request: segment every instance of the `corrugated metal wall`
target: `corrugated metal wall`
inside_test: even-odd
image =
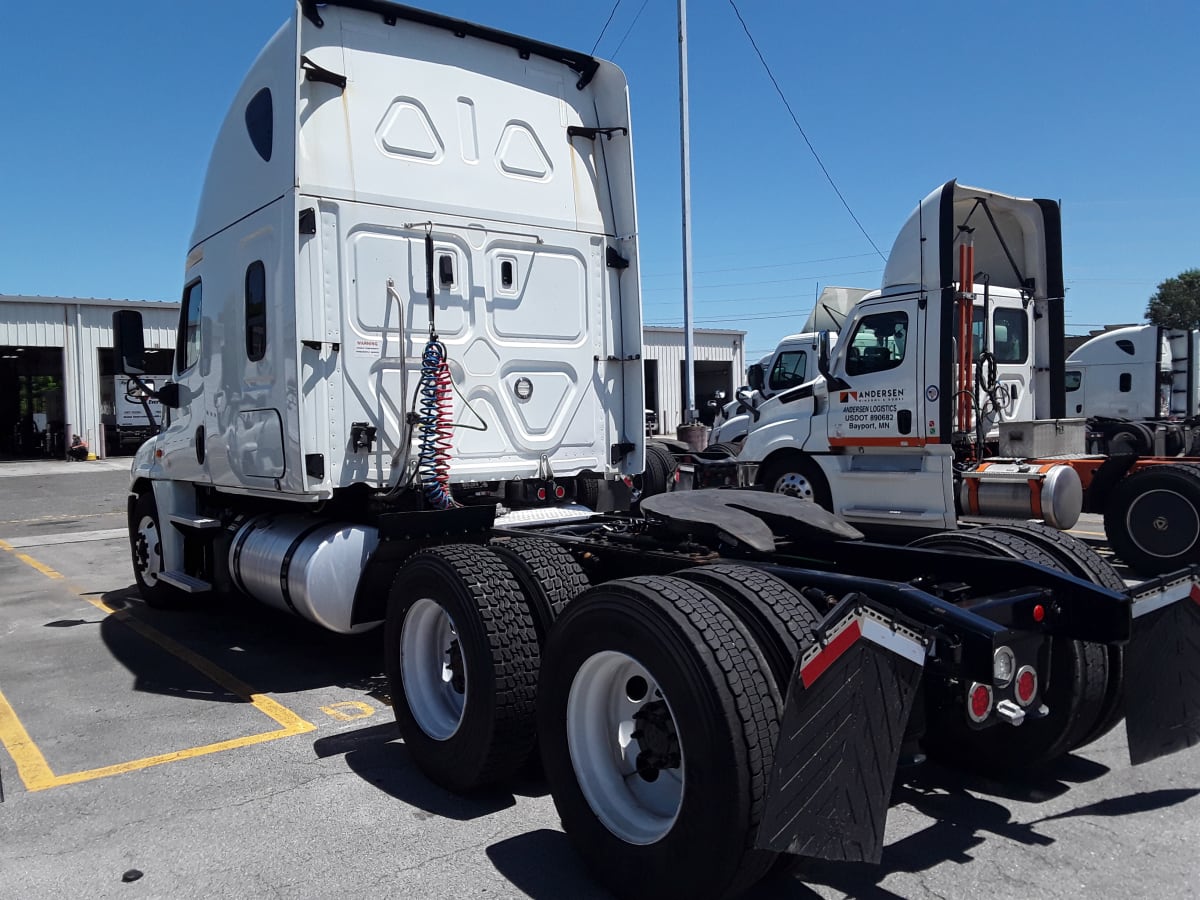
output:
[[[98,455],[101,450],[100,368],[99,350],[112,348],[112,312],[117,309],[136,309],[142,313],[146,346],[149,350],[174,348],[179,309],[179,303],[145,303],[63,298],[20,298],[0,297],[0,346],[57,347],[63,351],[63,382],[66,419],[70,434],[79,434]]]
[[[674,435],[676,427],[683,422],[684,402],[681,378],[681,365],[685,359],[684,330],[680,329],[645,327],[643,355],[646,360],[657,360],[658,395],[655,407],[661,433]],[[736,330],[721,330],[695,329],[693,335],[694,361],[730,362],[732,370],[733,388],[743,383],[745,375],[745,332]]]

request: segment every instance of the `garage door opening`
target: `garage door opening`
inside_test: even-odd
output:
[[[699,418],[702,423],[711,427],[717,412],[733,397],[732,363],[725,361],[696,361],[694,365],[695,379],[695,399]],[[680,381],[682,385],[686,369],[686,362],[680,362]]]
[[[0,350],[0,456],[21,459],[48,457],[65,458],[65,408],[63,386],[63,349],[54,347],[2,346]]]
[[[162,424],[162,407],[157,401],[142,397],[141,393],[129,378],[117,372],[113,350],[109,348],[98,349],[99,392],[105,456],[130,455],[147,439],[157,433]],[[172,373],[174,351],[167,349],[147,349],[144,358],[146,375],[142,379],[152,389],[162,387]]]

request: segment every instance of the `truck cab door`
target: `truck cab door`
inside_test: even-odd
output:
[[[159,462],[164,476],[170,480],[204,482],[210,481],[207,460],[206,413],[207,405],[203,386],[205,368],[203,289],[201,279],[195,278],[185,286],[178,331],[173,378],[179,389],[180,407],[171,410],[168,424],[158,438]]]
[[[918,301],[914,295],[872,304],[858,313],[844,332],[848,337],[839,343],[833,370],[839,381],[830,388],[828,420],[830,447],[918,447],[924,444],[921,416],[923,409],[918,381],[921,349]]]
[[[936,416],[926,415],[939,401],[940,389],[936,381],[924,381],[924,372],[937,369],[941,347],[925,339],[930,317],[915,294],[882,299],[860,308],[842,331],[830,375],[827,417],[831,455],[824,457],[834,512],[861,526],[941,528],[954,526],[950,470],[952,459],[949,444],[942,444]]]

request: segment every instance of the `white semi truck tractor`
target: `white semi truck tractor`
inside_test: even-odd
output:
[[[1181,749],[1200,738],[1200,688],[1186,679],[1200,626],[1196,576],[1186,569],[1130,593],[1103,563],[1034,531],[977,535],[975,544],[933,549],[868,544],[858,530],[813,504],[756,490],[669,492],[643,499],[639,516],[564,510],[571,477],[630,477],[662,461],[645,452],[637,243],[629,106],[623,73],[591,56],[380,0],[303,1],[253,64],[218,135],[186,262],[175,373],[155,390],[168,421],[136,454],[128,506],[134,577],[147,604],[169,606],[219,593],[276,607],[339,633],[383,626],[383,650],[399,732],[422,774],[455,791],[509,778],[538,750],[565,832],[597,878],[620,897],[730,897],[757,883],[781,855],[877,862],[897,760],[927,753],[1000,772],[1047,764],[1125,720],[1134,763]],[[116,355],[126,376],[143,374],[138,314],[118,312]],[[1083,654],[1088,664],[1061,678],[1058,666]],[[910,440],[930,431],[910,416]]]

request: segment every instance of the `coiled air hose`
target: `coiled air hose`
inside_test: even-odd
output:
[[[431,338],[424,347],[418,390],[418,420],[419,446],[417,472],[423,494],[430,505],[437,509],[447,509],[454,505],[449,486],[449,462],[451,446],[452,412],[452,378],[447,361],[446,347],[435,337]]]

